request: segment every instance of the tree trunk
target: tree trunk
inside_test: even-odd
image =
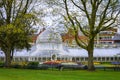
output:
[[[11,62],[13,60],[14,50],[12,48],[11,53]]]
[[[88,51],[88,70],[90,71],[94,71],[95,69],[93,60],[94,60],[93,54],[94,48],[94,38],[92,38],[89,43],[87,51]]]
[[[88,70],[90,71],[94,71],[95,69],[93,59],[94,59],[93,56],[93,50],[89,50],[88,53]]]
[[[7,53],[5,53],[5,67],[9,68],[11,65],[11,56],[10,51],[7,51]]]

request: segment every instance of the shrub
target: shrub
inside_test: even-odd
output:
[[[0,62],[0,67],[4,67],[4,62]]]
[[[11,66],[13,68],[23,68],[29,63],[22,61],[24,62],[16,62],[12,61]]]
[[[29,62],[28,65],[38,66],[39,62]]]
[[[39,62],[29,62],[27,66],[25,67],[28,69],[37,69],[38,67]]]
[[[10,66],[13,68],[22,68],[22,66],[18,64],[15,64]]]
[[[101,62],[101,64],[111,64],[111,62]]]

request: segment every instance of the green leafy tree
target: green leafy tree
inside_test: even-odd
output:
[[[67,0],[63,0],[63,3],[64,1],[67,17],[69,20],[74,31],[75,35],[75,39],[78,45],[84,49],[87,50],[88,54],[88,70],[92,71],[96,70],[95,69],[93,61],[94,42],[94,40],[97,34],[101,32],[102,31],[104,31],[112,28],[117,26],[116,23],[116,19],[117,21],[120,11],[119,7],[120,3],[119,0],[69,0],[71,1]],[[79,39],[79,32],[80,32],[87,38],[87,42],[85,42]],[[71,10],[73,9],[69,6],[76,7],[74,11]],[[77,15],[73,15],[73,12],[74,14],[76,10],[77,11]]]
[[[30,43],[29,45],[30,39],[31,41],[30,35],[33,34],[34,30],[34,28],[32,27],[35,23],[36,18],[34,14],[30,12],[30,11],[32,7],[33,0],[1,0],[1,2],[0,2],[2,5],[0,7],[0,23],[1,21],[0,26],[0,47],[3,52],[4,52],[5,56],[5,65],[6,67],[10,67],[11,62],[13,55],[15,49],[21,49],[25,48],[29,49],[30,47]]]

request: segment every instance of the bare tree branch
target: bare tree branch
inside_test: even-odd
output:
[[[69,11],[67,5],[67,0],[63,0],[65,4],[65,7],[67,15],[73,26],[75,25],[74,22],[71,17],[69,13]]]
[[[101,14],[101,18],[98,26],[96,29],[96,31],[99,31],[102,26],[103,23],[106,17],[107,10],[109,7],[111,0],[109,0],[104,10],[103,9],[103,14]]]
[[[78,5],[72,0],[71,0],[74,5],[81,10],[85,12],[85,10]]]
[[[89,32],[88,34],[83,28],[80,23],[75,16],[75,20],[77,24],[78,25],[81,32],[87,37],[89,36]]]
[[[78,30],[75,34],[75,38],[76,42],[78,45],[79,46],[83,48],[83,49],[87,49],[87,44],[83,42],[83,41],[79,39]],[[81,41],[81,42],[80,43],[80,41]]]
[[[81,0],[84,10],[84,12],[85,12],[88,19],[89,25],[90,23],[90,18],[89,14],[87,10],[86,4],[86,0]]]

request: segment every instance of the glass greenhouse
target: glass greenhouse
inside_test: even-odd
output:
[[[75,48],[65,48],[67,47],[63,46],[62,39],[60,34],[51,29],[46,29],[45,31],[40,34],[37,38],[35,45],[33,46],[32,47],[30,51],[25,50],[25,49],[20,51],[16,51],[14,52],[14,56],[13,60],[16,61],[39,61],[41,62],[51,60],[60,60],[77,61],[87,61],[88,59],[88,55],[86,50],[78,48],[79,49]],[[106,62],[106,61],[110,62],[111,61],[115,61],[119,59],[120,61],[120,48],[95,48],[94,53],[94,61],[101,61]],[[2,51],[0,51],[0,60],[5,60],[4,55]]]

